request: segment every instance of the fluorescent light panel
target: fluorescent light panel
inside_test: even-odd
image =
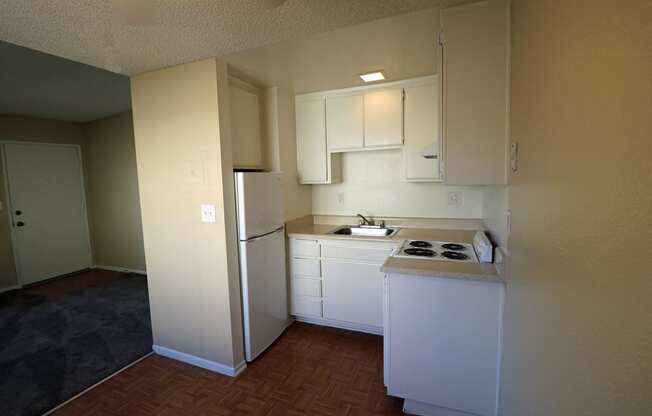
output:
[[[361,73],[360,78],[365,82],[370,82],[381,81],[385,79],[385,75],[384,75],[383,71],[376,71],[368,73],[362,74]]]

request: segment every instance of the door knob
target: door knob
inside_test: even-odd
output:
[[[19,216],[22,215],[22,211],[18,210],[16,212],[15,210],[15,215]]]
[[[17,227],[22,227],[26,224],[24,222],[20,221],[19,220],[16,224]]]

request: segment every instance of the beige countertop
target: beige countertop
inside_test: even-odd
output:
[[[390,257],[386,260],[381,269],[383,272],[390,273],[410,274],[428,277],[458,278],[494,282],[503,282],[498,274],[494,265],[485,263],[459,263],[444,261],[421,259],[410,259]],[[291,237],[348,240],[383,241],[400,243],[404,240],[412,239],[466,243],[471,243],[475,232],[471,230],[450,230],[419,228],[401,228],[395,235],[388,237],[369,237],[329,234],[334,230],[342,225],[322,224],[305,224],[287,224],[287,235]]]
[[[287,236],[294,237],[331,239],[356,240],[379,241],[393,241],[400,242],[404,240],[418,240],[440,241],[464,243],[470,243],[476,231],[466,230],[448,230],[417,228],[400,228],[398,232],[391,236],[387,237],[372,237],[343,235],[329,234],[342,225],[322,224],[287,224]]]
[[[493,282],[504,282],[498,274],[494,265],[486,263],[462,263],[422,259],[412,259],[389,257],[382,266],[381,271],[394,274],[408,274],[429,277],[445,278],[466,279]]]

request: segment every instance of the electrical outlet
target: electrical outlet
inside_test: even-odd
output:
[[[459,206],[463,205],[463,192],[461,191],[449,191],[448,194],[448,205],[451,206]]]
[[[203,223],[216,223],[215,205],[201,205],[201,218]]]
[[[339,205],[343,205],[344,203],[344,194],[340,192],[341,193],[337,193],[337,201]]]

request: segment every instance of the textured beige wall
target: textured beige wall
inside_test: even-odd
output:
[[[226,65],[214,59],[202,61],[138,75],[131,79],[133,114],[140,196],[154,340],[155,344],[230,366],[243,362],[242,326],[235,230],[235,212],[229,120],[229,101]],[[200,204],[216,205],[217,221],[212,224],[201,223]]]
[[[512,178],[509,197],[512,212],[504,334],[505,343],[501,405],[502,416],[598,416],[649,415],[652,408],[652,106],[652,2],[645,0],[542,1],[512,0],[512,96],[511,137],[520,143],[520,170]]]
[[[94,261],[95,265],[118,267],[145,271],[145,264],[135,151],[132,115],[128,112],[116,116],[85,124],[83,129],[86,142],[86,155],[88,198],[92,234]]]
[[[24,141],[49,143],[77,144],[82,146],[82,156],[85,160],[84,136],[80,124],[25,117],[5,115],[0,115],[0,140],[7,141]],[[7,205],[2,166],[2,160],[0,160],[0,200],[4,209],[0,212],[0,290],[17,285],[17,278],[11,244],[10,222],[7,210]]]

